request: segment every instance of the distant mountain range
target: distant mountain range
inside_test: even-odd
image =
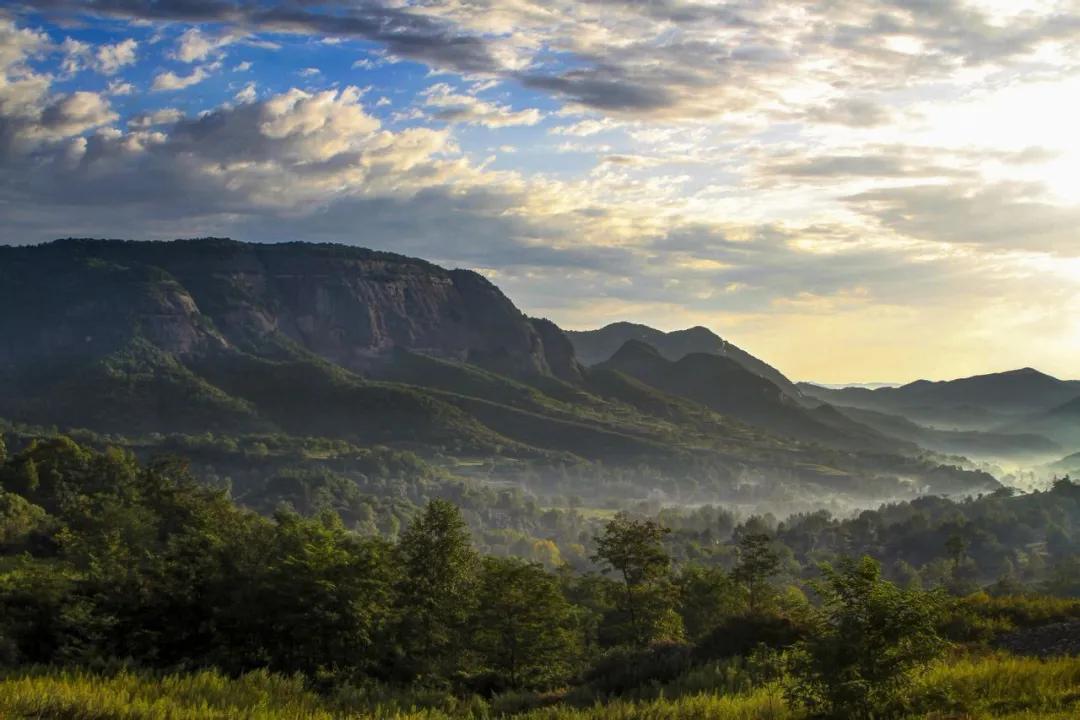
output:
[[[921,380],[898,387],[831,389],[800,382],[799,389],[805,394],[827,402],[864,409],[895,413],[943,427],[983,430],[998,427],[1008,419],[1048,411],[1080,396],[1080,382],[1059,380],[1029,367],[1018,370],[939,382]]]
[[[447,270],[422,260],[346,246],[293,243],[271,245],[205,239],[162,243],[67,239],[40,246],[0,248],[0,418],[23,425],[82,429],[151,450],[177,435],[228,444],[227,438],[254,436],[325,439],[358,447],[386,446],[412,451],[450,475],[580,494],[599,493],[598,484],[649,495],[662,486],[667,495],[694,502],[770,497],[843,497],[863,504],[923,492],[974,492],[998,486],[990,476],[928,452],[932,431],[856,412],[866,394],[871,411],[890,412],[893,392],[914,406],[965,407],[997,417],[1006,406],[1014,419],[1051,409],[1041,404],[1062,396],[1069,385],[1049,378],[1017,377],[1038,390],[1038,399],[974,378],[968,392],[907,386],[893,390],[832,390],[792,384],[781,372],[702,327],[669,333],[621,322],[595,331],[566,333],[549,321],[526,316],[491,282],[471,271]],[[295,463],[348,473],[348,462],[306,449]],[[1037,445],[1042,439],[1001,437],[972,440]]]

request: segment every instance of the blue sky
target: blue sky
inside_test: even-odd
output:
[[[792,2],[659,0],[374,0],[309,2],[50,0],[8,4],[0,13],[0,243],[33,243],[70,235],[164,239],[213,234],[254,241],[319,240],[371,246],[481,270],[527,311],[576,329],[627,319],[669,329],[702,323],[797,377],[831,381],[948,377],[1032,365],[1065,376],[1080,376],[1080,149],[1078,109],[1065,99],[1080,95],[1080,5],[1074,0],[989,0]]]

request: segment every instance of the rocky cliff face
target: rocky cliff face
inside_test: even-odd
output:
[[[32,361],[36,357],[107,353],[133,335],[144,338],[180,357],[224,346],[262,354],[286,344],[301,348],[349,369],[364,372],[378,365],[396,347],[468,362],[518,378],[551,373],[546,345],[551,346],[559,376],[569,380],[576,365],[565,339],[554,325],[537,328],[493,284],[472,271],[445,269],[418,259],[342,246],[299,243],[268,245],[208,239],[163,243],[69,240],[36,247],[0,248],[0,303],[26,309],[19,317],[3,315],[0,330],[9,340],[0,362]]]

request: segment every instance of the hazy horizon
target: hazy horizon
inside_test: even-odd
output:
[[[119,4],[61,1],[16,3],[0,13],[0,244],[36,243],[70,235],[154,239],[213,235],[253,241],[334,241],[388,250],[483,272],[525,311],[575,330],[627,319],[666,330],[704,325],[792,376],[830,383],[956,378],[1030,366],[1065,380],[1080,376],[1080,172],[1079,109],[1066,101],[1080,90],[1080,10],[1074,2],[774,3],[459,1],[241,5],[226,2]]]

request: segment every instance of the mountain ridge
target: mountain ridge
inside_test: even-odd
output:
[[[802,395],[795,384],[775,368],[717,335],[707,328],[700,326],[668,332],[661,331],[646,325],[627,322],[616,322],[593,331],[565,331],[566,335],[573,344],[582,363],[590,366],[605,362],[629,340],[642,341],[657,349],[660,354],[669,360],[676,361],[690,353],[703,353],[719,355],[736,361],[752,372],[771,381],[791,397],[797,399]]]

